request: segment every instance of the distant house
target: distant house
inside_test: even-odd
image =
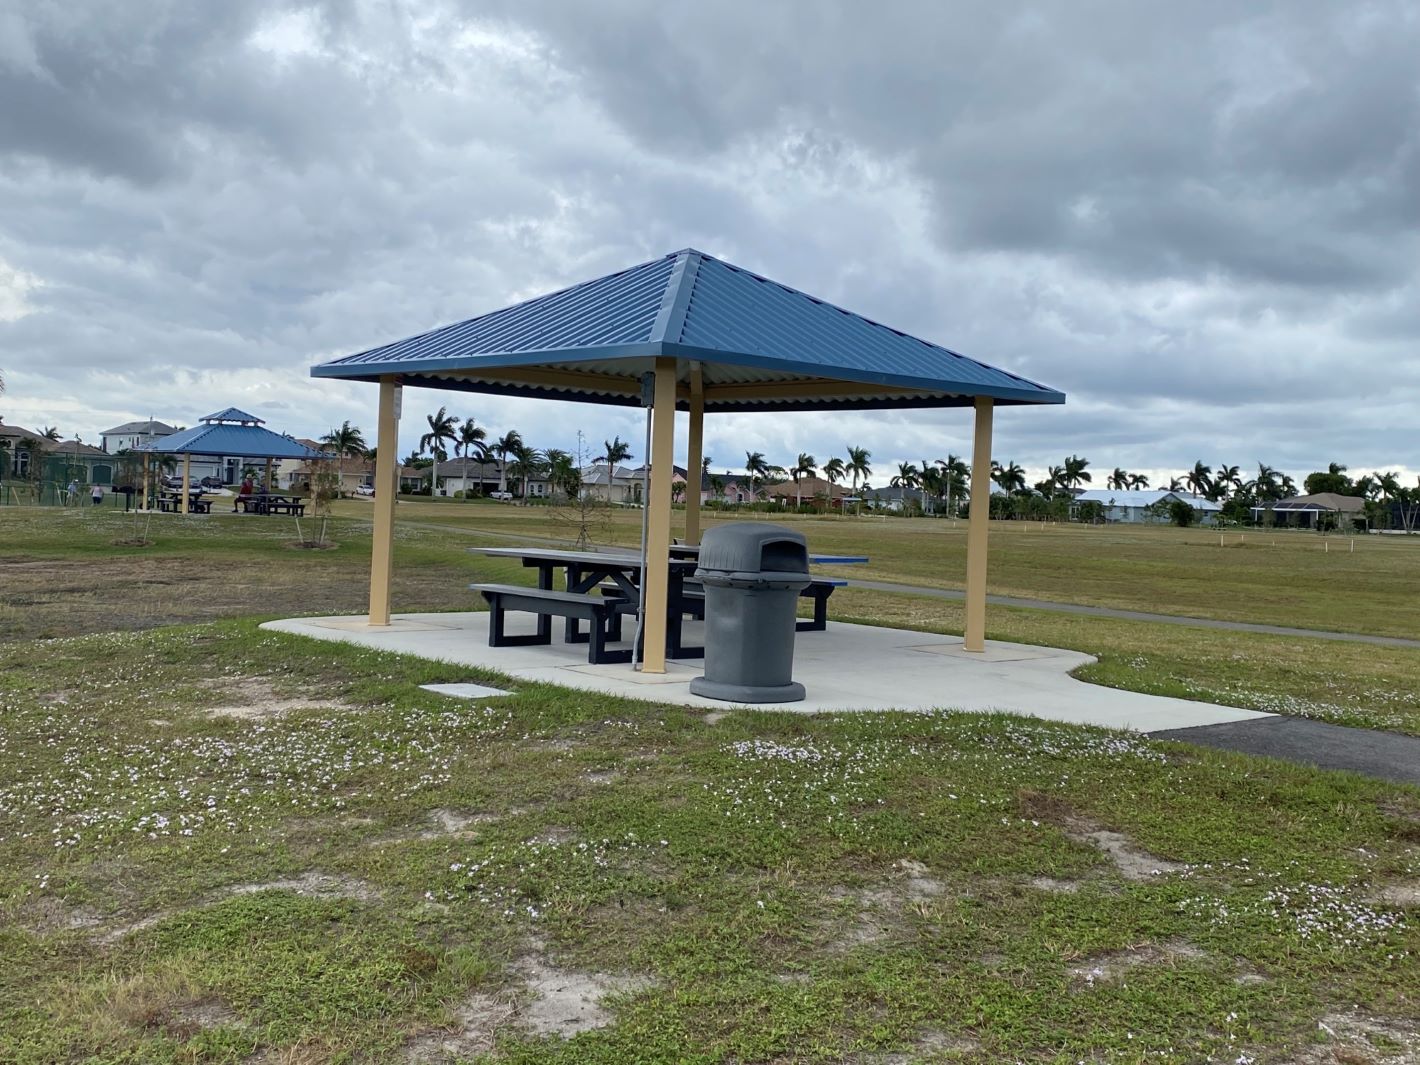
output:
[[[1254,518],[1264,521],[1267,510],[1272,512],[1274,525],[1311,529],[1323,527],[1346,528],[1356,521],[1365,519],[1365,498],[1346,496],[1335,493],[1318,493],[1291,497],[1266,505],[1252,507]]]
[[[21,427],[5,424],[0,418],[0,480],[29,478],[32,454],[53,448],[55,442],[47,441],[39,434]]]
[[[881,488],[871,488],[865,487],[860,490],[859,497],[863,503],[876,509],[897,512],[923,506],[924,494],[921,489],[892,485]]]
[[[65,486],[72,481],[87,486],[96,485],[111,487],[114,483],[116,462],[112,456],[99,449],[78,440],[60,441],[50,440],[31,430],[19,426],[7,425],[0,421],[0,480],[38,480]],[[33,468],[38,455],[41,468]]]
[[[344,494],[353,494],[357,488],[373,484],[374,464],[371,460],[361,457],[336,457],[332,455],[329,460],[332,471],[337,474],[339,481],[339,491]],[[291,466],[288,459],[275,475],[276,487],[294,490],[309,490],[313,478],[320,463],[302,462],[298,465]]]
[[[834,504],[849,494],[848,489],[816,476],[803,476],[797,484],[791,480],[774,484],[763,489],[763,493],[771,500],[782,504],[793,505],[798,498],[805,503],[810,503],[820,497]]]
[[[1103,507],[1105,520],[1109,522],[1132,523],[1167,523],[1170,519],[1167,508],[1174,501],[1184,502],[1193,508],[1200,524],[1213,524],[1221,510],[1221,505],[1196,494],[1163,489],[1139,490],[1087,489],[1077,493],[1072,503],[1072,510],[1077,510],[1080,503],[1097,502]]]
[[[178,428],[156,420],[128,422],[101,432],[102,451],[112,454],[142,446],[177,432]]]
[[[439,494],[451,496],[458,491],[486,496],[499,489],[501,484],[510,484],[514,480],[510,475],[505,483],[500,477],[503,466],[499,460],[494,459],[482,460],[474,458],[456,458],[443,461],[438,464],[440,487]]]
[[[642,478],[635,469],[603,463],[594,463],[581,468],[581,495],[585,498],[597,498],[614,503],[631,503],[640,499],[642,488]]]

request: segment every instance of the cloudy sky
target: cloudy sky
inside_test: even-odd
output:
[[[99,429],[148,414],[183,425],[229,403],[256,411],[278,430],[317,436],[345,418],[373,430],[373,387],[310,380],[308,366],[690,246],[1068,392],[1066,407],[1010,409],[999,416],[996,456],[1038,470],[1075,451],[1103,469],[1176,470],[1201,460],[1306,472],[1330,461],[1420,472],[1420,3],[1406,2],[1005,3],[615,0],[208,2],[21,0],[0,6],[0,356],[4,421],[96,439]],[[804,449],[822,460],[852,444],[870,447],[882,481],[893,463],[969,450],[969,416],[952,412],[719,417],[707,420],[707,449],[719,467],[741,465],[746,448],[783,463]],[[497,432],[516,427],[536,446],[573,447],[576,436],[642,438],[635,411],[408,390],[401,452],[412,449],[425,415],[443,403]]]

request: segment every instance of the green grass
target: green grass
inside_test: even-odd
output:
[[[993,593],[1177,615],[1414,638],[1420,635],[1420,537],[1372,536],[1324,538],[1310,532],[1254,530],[1221,534],[1204,530],[1167,527],[1059,525],[1004,521],[991,523],[990,586]],[[872,563],[854,567],[850,576],[943,588],[965,587],[965,521],[870,517],[804,517],[784,518],[807,535],[811,549],[826,553],[869,555]],[[548,507],[401,503],[400,519],[509,536],[565,536]],[[604,538],[624,544],[637,542],[640,511],[614,511]],[[767,518],[759,513],[707,512],[707,522]],[[369,516],[370,504],[351,501],[340,506],[349,517]]]
[[[132,519],[109,513],[24,509],[0,511],[6,546],[0,554],[0,639],[29,639],[246,616],[359,613],[366,607],[369,557],[368,503],[351,501],[331,526],[334,551],[296,551],[293,520],[217,515],[209,519],[156,518],[149,526],[152,547],[114,547],[133,531]],[[1420,650],[1191,628],[993,606],[987,615],[991,637],[1081,650],[1101,660],[1079,673],[1088,680],[1136,691],[1213,701],[1344,724],[1420,735]],[[509,536],[565,534],[543,508],[402,504],[396,547],[394,601],[399,611],[464,610],[482,606],[466,589],[472,581],[530,582],[530,572],[514,562],[472,555],[467,548],[505,542]],[[964,622],[958,602],[846,588],[832,599],[834,617],[960,634]],[[427,510],[475,510],[504,522],[494,533],[432,519]],[[923,522],[870,520],[847,530],[922,526]],[[1173,530],[1147,530],[1141,536],[1167,546]],[[807,527],[814,547],[821,547],[820,527],[824,522]],[[846,537],[826,549],[846,549]],[[1365,605],[1355,592],[1355,610]]]
[[[418,683],[472,679],[466,669],[262,631],[251,620],[0,644],[0,993],[0,1061],[170,1062],[472,1060],[488,1045],[510,1062],[884,1061],[891,1052],[969,1061],[1290,1060],[1321,1039],[1317,1021],[1352,1014],[1414,1046],[1419,937],[1412,909],[1388,900],[1420,884],[1420,791],[1350,776],[1148,742],[1128,735],[986,715],[802,715],[735,712],[712,727],[693,711],[518,683],[511,698],[467,703],[422,692]],[[537,1032],[530,966],[626,978],[604,1001],[606,1026],[567,1036]],[[1154,874],[1132,880],[1087,834],[1107,829]],[[257,708],[275,698],[292,706],[278,717],[210,716],[213,708]]]

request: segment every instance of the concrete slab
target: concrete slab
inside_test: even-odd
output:
[[[505,696],[513,694],[506,690],[473,683],[440,683],[420,685],[421,689],[435,693],[463,699],[478,699]]]
[[[1272,716],[1233,707],[1138,694],[1079,682],[1068,673],[1094,659],[1079,652],[992,641],[985,655],[971,655],[961,650],[961,639],[931,637],[920,632],[831,622],[827,631],[797,634],[794,677],[809,690],[805,701],[773,705],[769,710],[798,712],[957,709],[972,711],[1005,711],[1061,721],[1149,731],[1244,721]],[[510,677],[633,698],[723,711],[732,705],[690,694],[688,681],[699,673],[699,662],[676,662],[665,675],[636,674],[629,665],[589,666],[584,644],[490,648],[487,644],[488,613],[400,614],[389,628],[368,626],[362,618],[305,618],[268,622],[263,628],[493,670]],[[701,625],[687,625],[687,642],[699,642]]]

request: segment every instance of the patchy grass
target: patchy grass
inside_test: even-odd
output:
[[[1166,526],[1098,526],[1000,521],[991,524],[990,587],[993,593],[1177,615],[1414,638],[1420,631],[1420,537],[1377,536],[1327,538],[1308,532],[1252,530],[1226,533]],[[852,566],[850,576],[942,588],[964,588],[966,522],[886,517],[793,517],[720,511],[705,513],[709,525],[728,520],[782,520],[805,534],[814,551],[871,556],[869,566]],[[456,505],[402,502],[399,520],[505,537],[566,537],[546,507]],[[605,532],[612,542],[630,544],[639,541],[640,511],[618,510]],[[340,513],[368,518],[369,504],[349,501]],[[683,511],[675,512],[674,523],[683,527]]]
[[[492,1055],[502,1062],[747,1061],[1198,1061],[1395,1060],[1418,1051],[1420,791],[1344,775],[1149,742],[1132,735],[987,715],[803,715],[733,712],[720,717],[501,680],[456,667],[270,633],[244,621],[0,645],[0,1003],[0,1061],[38,1062],[457,1061]],[[470,679],[514,687],[512,697],[470,703],[430,694],[417,684]],[[246,703],[279,713],[213,714]]]
[[[249,516],[156,517],[150,525],[153,547],[118,549],[112,543],[133,521],[111,511],[0,509],[7,544],[0,558],[0,641],[143,628],[183,621],[203,622],[228,617],[360,613],[366,608],[369,540],[365,525],[352,516],[332,524],[336,550],[314,553],[291,551],[285,546],[295,534],[291,519]],[[987,617],[994,638],[1077,649],[1100,657],[1100,662],[1079,672],[1083,679],[1135,691],[1218,702],[1348,725],[1420,734],[1420,651],[1191,628],[993,606]],[[473,555],[467,548],[497,543],[493,535],[435,521],[442,513],[496,515],[503,539],[531,522],[545,534],[551,531],[543,509],[505,506],[401,503],[402,517],[397,536],[394,597],[398,610],[480,610],[483,602],[466,590],[471,581],[530,582],[530,571],[511,561]],[[844,588],[832,600],[834,617],[960,634],[963,608],[955,601]],[[950,523],[865,519],[863,524],[824,521],[822,526],[866,530],[936,525],[950,530]],[[342,505],[358,515],[369,503],[353,501]],[[808,530],[818,547],[820,528],[811,523]],[[1142,535],[1165,536],[1170,530],[1148,530]]]

